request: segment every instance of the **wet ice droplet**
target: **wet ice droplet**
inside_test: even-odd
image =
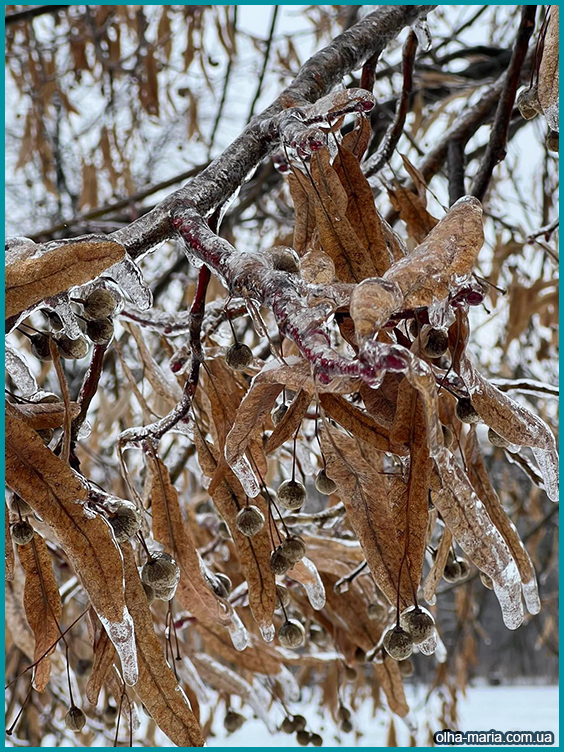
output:
[[[437,648],[438,639],[436,628],[428,639],[418,644],[419,651],[423,654],[428,656],[434,654]]]
[[[77,317],[73,310],[67,293],[62,293],[52,298],[46,298],[41,305],[44,308],[48,308],[56,313],[60,320],[62,325],[62,332],[68,337],[73,340],[80,338],[82,334]]]
[[[92,431],[92,427],[89,421],[85,420],[81,426],[78,432],[77,436],[78,440],[83,440],[89,437]]]
[[[316,566],[310,559],[304,557],[294,565],[294,567],[287,572],[287,576],[297,581],[305,588],[310,604],[314,610],[320,610],[324,608],[326,601],[326,596],[325,589]]]
[[[533,447],[532,451],[543,479],[547,495],[550,500],[556,502],[559,500],[559,475],[558,454],[554,445],[546,449]]]
[[[536,579],[534,579],[526,583],[522,583],[523,596],[528,610],[530,614],[534,615],[540,612],[541,608],[541,604],[539,596],[538,587]]]
[[[246,495],[250,498],[256,498],[260,492],[260,488],[254,472],[248,460],[243,456],[234,461],[229,465],[237,477]]]
[[[123,678],[126,684],[130,686],[135,685],[138,679],[138,669],[136,643],[135,639],[134,624],[130,614],[126,608],[124,608],[122,622],[113,622],[108,620],[105,616],[98,612],[98,616],[115,648],[120,658],[122,669]]]
[[[33,394],[39,390],[35,378],[31,372],[25,358],[9,345],[5,344],[5,368],[20,392],[25,396]]]
[[[147,310],[152,307],[153,301],[151,292],[145,282],[141,272],[138,267],[127,254],[122,261],[116,264],[106,271],[105,275],[114,279],[121,289],[130,299],[135,307],[140,310]]]
[[[426,18],[423,17],[418,19],[413,25],[412,27],[417,39],[420,48],[422,52],[428,52],[432,46],[432,37]]]
[[[232,610],[232,619],[228,627],[228,628],[233,645],[237,651],[243,651],[249,644],[249,633],[235,610]]]
[[[522,624],[524,617],[523,608],[521,598],[521,583],[519,573],[515,563],[512,559],[503,571],[496,577],[492,579],[494,591],[501,607],[503,620],[508,629],[515,630]]]
[[[260,631],[263,638],[266,642],[272,642],[275,636],[275,628],[273,624],[266,625],[260,626]]]

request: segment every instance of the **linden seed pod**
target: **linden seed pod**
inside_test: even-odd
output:
[[[251,350],[247,345],[237,342],[228,349],[225,358],[226,364],[232,369],[240,371],[244,370],[249,366],[253,359],[253,355]]]
[[[224,727],[230,734],[240,729],[246,720],[244,716],[240,714],[233,711],[228,711],[225,716],[224,721]]]
[[[302,538],[298,536],[290,536],[284,540],[280,546],[281,551],[291,564],[294,564],[303,558],[306,552],[306,545]]]
[[[86,717],[83,711],[79,708],[73,705],[72,705],[66,714],[64,719],[65,725],[68,729],[76,733],[82,730],[86,721]]]
[[[236,517],[236,525],[238,530],[245,536],[251,537],[257,534],[263,529],[265,522],[264,516],[261,510],[255,505],[248,505],[240,510]]]
[[[115,297],[110,291],[104,288],[98,288],[90,293],[85,300],[83,304],[84,314],[85,318],[95,320],[106,319],[114,314],[117,304]]]
[[[457,582],[460,578],[461,573],[461,569],[460,565],[458,561],[454,561],[452,562],[448,562],[445,566],[443,574],[443,578],[446,582],[453,583]]]
[[[352,682],[353,681],[357,678],[357,672],[355,668],[353,667],[346,666],[345,669],[345,676],[347,680]]]
[[[11,527],[11,535],[12,539],[17,545],[21,546],[25,545],[31,541],[34,535],[34,529],[27,520],[22,520],[14,523]]]
[[[282,552],[281,547],[277,547],[271,554],[270,561],[270,566],[275,575],[283,575],[291,568],[292,564],[286,557]]]
[[[351,713],[350,709],[345,706],[341,704],[338,709],[337,715],[340,721],[349,721],[351,717]]]
[[[293,511],[300,509],[302,507],[306,497],[306,492],[305,487],[301,482],[293,480],[286,480],[281,483],[277,491],[277,500],[283,508]]]
[[[301,731],[306,728],[307,722],[304,716],[299,714],[293,716],[293,720],[295,731]]]
[[[306,746],[309,744],[311,736],[310,733],[305,730],[301,730],[296,733],[296,740],[300,746]]]
[[[42,429],[37,429],[37,433],[41,438],[43,442],[46,446],[49,444],[53,437],[54,433],[54,428],[44,428]]]
[[[400,617],[400,622],[401,626],[410,636],[414,644],[419,644],[431,637],[435,630],[435,623],[433,617],[419,607],[415,607],[404,612]]]
[[[155,592],[153,588],[149,585],[144,582],[142,583],[149,605],[155,600]]]
[[[153,552],[149,560],[144,565],[142,569],[141,576],[142,581],[156,589],[175,587],[179,581],[180,575],[180,570],[174,559],[168,554],[164,552]]]
[[[413,675],[414,671],[414,663],[409,659],[405,659],[407,660],[402,660],[398,662],[398,667],[400,672],[402,676],[407,677]]]
[[[480,571],[480,579],[482,583],[487,589],[492,590],[493,590],[493,582],[491,578],[485,573]]]
[[[373,603],[370,603],[367,608],[367,612],[369,620],[383,620],[387,617],[388,613],[388,608],[384,604],[377,602]]]
[[[443,438],[444,444],[446,448],[451,448],[454,442],[454,435],[452,430],[447,425],[442,425]]]
[[[490,428],[488,430],[488,439],[492,445],[497,446],[495,447],[505,448],[509,446],[510,442]]]
[[[470,567],[469,562],[465,559],[459,559],[458,562],[461,571],[460,572],[459,580],[465,580],[469,575],[470,571]]]
[[[82,336],[74,340],[64,335],[58,335],[54,337],[60,356],[65,359],[74,360],[82,359],[87,355],[89,347],[87,342]]]
[[[448,349],[448,333],[446,329],[431,328],[427,333],[427,339],[423,349],[424,353],[431,358],[436,358],[440,357],[446,353]]]
[[[271,414],[271,418],[274,426],[278,426],[282,420],[288,410],[288,406],[284,403],[282,403],[273,410]]]
[[[317,475],[315,481],[315,486],[318,492],[325,495],[330,495],[335,492],[337,487],[335,482],[327,476],[326,472],[323,468]]]
[[[465,423],[472,424],[478,423],[481,419],[469,399],[460,399],[456,406],[455,412],[460,421]]]
[[[320,735],[316,733],[312,733],[310,736],[310,742],[312,746],[319,747],[323,745],[323,739]]]
[[[116,511],[109,518],[109,522],[113,529],[115,537],[118,542],[125,542],[134,536],[141,529],[141,518],[136,508],[125,504],[118,507]]]
[[[302,624],[298,621],[294,619],[289,619],[283,623],[278,632],[278,637],[281,647],[295,649],[301,647],[305,642],[305,630]]]
[[[299,264],[299,257],[295,250],[289,247],[279,245],[268,249],[267,253],[271,260],[273,268],[276,270],[292,273],[299,273],[300,269]]]
[[[31,335],[30,342],[30,346],[32,354],[41,361],[51,361],[52,359],[50,351],[50,345],[49,343],[50,339],[49,335],[42,333]]]
[[[311,734],[309,732],[302,729],[302,731],[298,731],[296,735],[296,740],[301,747],[307,747],[311,738]]]
[[[22,498],[16,494],[13,494],[9,501],[9,507],[10,511],[23,517],[33,514],[33,510],[29,504]]]
[[[345,733],[349,733],[353,731],[353,727],[352,723],[348,720],[343,720],[340,725],[341,730]]]
[[[283,733],[290,734],[294,733],[296,729],[295,730],[295,725],[293,719],[289,717],[285,717],[281,725],[280,729]]]
[[[94,344],[101,345],[109,344],[114,334],[114,326],[111,319],[103,319],[101,320],[92,320],[87,322],[86,331],[87,336]]]
[[[174,586],[166,587],[154,588],[154,595],[155,599],[166,601],[172,600],[176,593],[177,585],[172,585]]]
[[[276,597],[275,608],[278,610],[288,607],[290,602],[290,594],[288,588],[280,584],[276,584]]]
[[[551,130],[546,138],[546,146],[549,151],[559,152],[559,132]]]
[[[385,636],[383,642],[383,646],[390,657],[398,661],[406,659],[412,654],[413,648],[413,642],[410,634],[401,627],[396,626],[388,631]]]

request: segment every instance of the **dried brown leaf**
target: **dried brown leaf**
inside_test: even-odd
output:
[[[18,555],[26,576],[24,592],[24,605],[26,617],[35,637],[34,661],[39,661],[34,669],[33,686],[39,692],[43,692],[48,684],[51,668],[49,655],[55,651],[57,641],[61,634],[60,623],[62,615],[62,605],[58,587],[53,570],[51,559],[46,542],[36,533],[33,539],[24,546],[18,546]]]
[[[292,173],[288,174],[288,183],[294,207],[295,219],[293,241],[293,247],[301,258],[303,256],[310,245],[316,225],[315,216],[315,206],[304,186],[305,176],[299,171],[299,175]]]
[[[117,656],[114,646],[109,637],[98,621],[99,633],[93,645],[93,653],[94,659],[93,664],[86,687],[86,697],[93,706],[97,705],[100,691],[106,680],[109,671],[116,660]]]
[[[397,662],[386,656],[382,663],[373,662],[375,676],[379,684],[385,693],[388,704],[393,713],[402,718],[406,716],[409,711],[409,706],[406,699],[404,690],[402,677]]]
[[[449,529],[445,527],[444,531],[436,551],[436,555],[431,568],[424,581],[423,586],[423,593],[426,601],[430,603],[434,602],[434,596],[438,585],[442,577],[452,543],[452,535]]]
[[[312,395],[303,389],[300,389],[289,406],[287,411],[282,419],[268,438],[265,445],[265,453],[268,454],[274,451],[284,443],[294,436],[307,412],[312,400]]]
[[[320,404],[328,416],[360,440],[381,451],[390,451],[389,433],[385,428],[377,423],[374,419],[339,395],[326,393],[319,395]],[[405,453],[404,449],[399,453]]]
[[[35,257],[24,259],[5,267],[5,309],[7,318],[16,314],[48,297],[53,296],[73,286],[85,284],[100,275],[104,270],[123,259],[125,250],[121,244],[108,240],[104,235],[88,235],[76,239],[39,246]]]
[[[550,5],[550,17],[546,33],[541,61],[538,73],[538,97],[544,113],[552,130],[559,130],[559,5]]]
[[[57,428],[63,425],[65,418],[65,408],[63,402],[57,403],[35,404],[17,404],[5,402],[5,406],[6,412],[12,416],[21,420],[35,430],[39,430],[47,428]],[[80,406],[73,401],[70,405],[70,415],[71,419],[77,417],[80,412]]]

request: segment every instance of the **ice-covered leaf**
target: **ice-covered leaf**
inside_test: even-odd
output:
[[[65,408],[63,402],[55,403],[37,403],[39,404],[25,403],[19,404],[6,402],[5,407],[7,412],[14,417],[21,420],[35,430],[39,430],[47,428],[57,428],[63,425],[65,418]],[[80,412],[80,406],[76,403],[72,401],[70,411],[71,419],[75,418]]]
[[[324,607],[326,600],[325,589],[316,566],[309,558],[303,556],[286,574],[286,576],[300,583],[304,588],[307,594],[309,602],[314,610],[319,610]]]
[[[13,580],[14,576],[14,565],[15,561],[13,544],[11,536],[9,514],[7,505],[5,505],[5,539],[4,543],[5,551],[5,579],[7,582]]]
[[[381,451],[390,451],[389,431],[377,423],[372,417],[349,402],[343,396],[327,393],[319,396],[321,406],[328,416],[360,440]],[[403,448],[400,453],[404,453]]]
[[[451,547],[452,543],[452,535],[448,527],[445,527],[435,554],[432,566],[423,583],[423,592],[425,600],[432,605],[436,600],[435,595],[436,589],[442,577]]]
[[[402,677],[398,666],[398,662],[385,655],[383,662],[380,663],[375,661],[373,664],[375,677],[385,694],[390,710],[397,715],[403,718],[409,713],[409,706],[406,699]]]
[[[312,395],[304,389],[300,389],[292,401],[282,419],[275,428],[266,441],[264,449],[266,454],[269,454],[294,436],[304,418],[312,399]]]
[[[5,347],[5,366],[8,373],[16,386],[24,396],[34,394],[38,389],[37,383],[35,378],[31,372],[27,363],[24,357],[6,342]]]
[[[100,622],[96,619],[95,626],[96,632],[93,644],[93,653],[94,659],[86,687],[86,697],[93,706],[97,705],[100,692],[106,680],[109,671],[117,658],[117,654],[114,646],[107,633],[103,628]]]

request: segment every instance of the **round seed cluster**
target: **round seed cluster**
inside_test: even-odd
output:
[[[337,487],[335,482],[327,476],[326,472],[323,468],[317,475],[315,481],[315,485],[318,492],[324,495],[330,495],[335,492]]]
[[[294,619],[289,619],[283,623],[278,632],[278,638],[281,645],[286,648],[295,649],[301,647],[305,642],[305,630],[302,624],[298,621]]]
[[[305,487],[301,482],[294,480],[286,480],[281,483],[277,491],[277,500],[284,509],[295,511],[301,508],[306,498],[306,491]]]
[[[238,530],[244,535],[250,537],[254,536],[260,532],[263,528],[265,523],[265,519],[261,510],[256,505],[248,505],[240,510],[236,517],[236,525]]]
[[[384,637],[383,646],[390,657],[398,661],[408,659],[413,651],[413,641],[409,633],[401,627],[396,626],[388,631]]]
[[[234,370],[243,371],[249,366],[253,359],[253,355],[251,350],[247,345],[237,342],[230,347],[227,351],[225,358],[227,365]]]
[[[21,546],[25,545],[31,541],[34,535],[34,529],[27,520],[22,520],[14,523],[11,527],[11,535],[12,539],[17,545]]]
[[[433,617],[427,611],[422,609],[418,605],[403,612],[400,617],[400,622],[401,626],[410,636],[414,644],[419,644],[430,638],[433,634],[435,630],[435,623]]]

